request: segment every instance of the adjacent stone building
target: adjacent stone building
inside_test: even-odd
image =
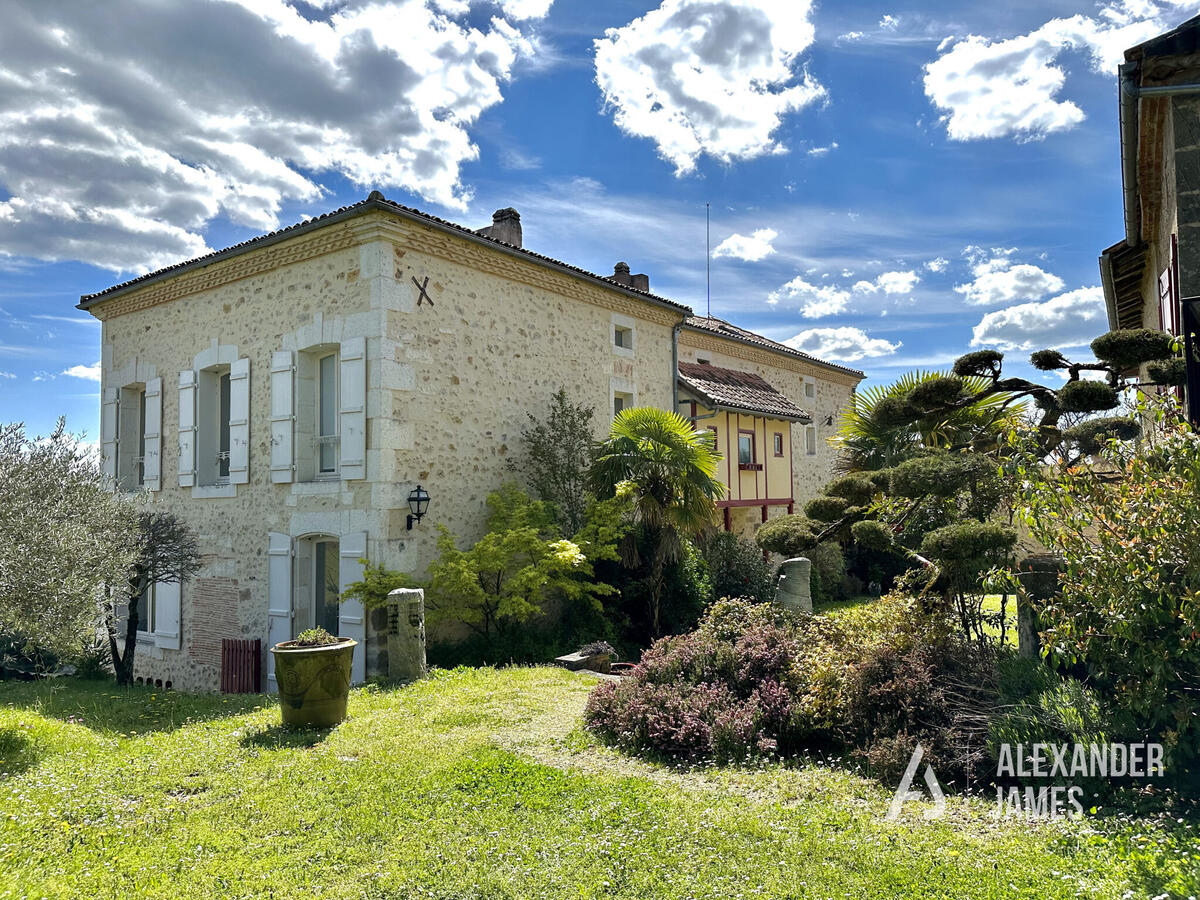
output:
[[[1200,15],[1165,34],[1127,50],[1119,74],[1119,112],[1125,237],[1101,253],[1100,268],[1110,328],[1153,328],[1181,334],[1181,298],[1200,296]]]
[[[651,293],[647,278],[618,263],[612,276],[600,276],[523,249],[519,214],[509,208],[496,213],[492,226],[473,231],[388,201],[377,194],[327,215],[83,297],[79,305],[102,321],[102,449],[105,467],[124,491],[146,490],[199,532],[205,557],[202,572],[183,586],[159,585],[143,602],[137,676],[179,688],[212,689],[220,683],[222,638],[261,638],[268,687],[273,687],[267,647],[317,623],[361,642],[353,663],[356,681],[381,668],[385,625],[352,602],[328,603],[360,575],[362,558],[421,575],[434,555],[437,522],[467,542],[482,534],[486,495],[512,476],[506,464],[519,450],[527,413],[543,415],[558,388],[598,409],[598,438],[614,412],[632,404],[674,408],[718,430],[718,446],[731,456],[725,468],[725,527],[749,533],[770,514],[781,514],[816,493],[831,469],[827,437],[863,373],[824,362]],[[420,484],[431,496],[425,521],[412,522],[408,496]]]

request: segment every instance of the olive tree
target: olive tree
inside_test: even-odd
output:
[[[94,641],[107,587],[125,581],[138,553],[136,509],[113,491],[101,471],[97,455],[67,430],[61,418],[52,435],[30,438],[21,422],[0,426],[0,629],[21,634],[30,644],[61,657],[77,653]]]

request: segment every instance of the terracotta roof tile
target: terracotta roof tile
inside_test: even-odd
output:
[[[248,240],[209,254],[163,268],[91,294],[82,295],[79,307],[84,308],[113,294],[120,293],[146,283],[169,277],[181,271],[210,264],[248,251],[262,245],[268,245],[298,234],[361,215],[373,210],[381,210],[391,212],[504,248],[508,252],[591,279],[605,282],[608,286],[658,305],[690,314],[690,307],[648,292],[632,287],[553,258],[524,249],[457,224],[386,199],[378,192],[373,192],[368,198],[314,218]]]
[[[679,363],[679,380],[682,385],[716,408],[731,409],[779,418],[810,422],[811,415],[790,400],[758,374],[716,367],[707,364]]]
[[[859,370],[825,361],[758,334],[739,327],[718,318],[708,317],[689,316],[686,321],[686,326],[695,330],[711,333],[742,342],[758,346],[805,360],[821,366],[857,377],[861,379],[865,377],[865,373]]]

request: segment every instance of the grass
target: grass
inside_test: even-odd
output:
[[[596,744],[577,725],[592,678],[548,668],[455,670],[408,687],[355,689],[347,723],[329,732],[284,730],[273,700],[263,697],[193,696],[67,680],[0,685],[0,897],[628,898],[1181,897],[1198,891],[1197,842],[1190,822],[1105,819],[1039,825],[997,819],[983,800],[951,799],[946,819],[926,821],[918,804],[897,823],[883,820],[891,788],[820,764],[678,769],[635,761]]]

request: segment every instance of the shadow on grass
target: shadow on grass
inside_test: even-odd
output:
[[[119,687],[111,681],[94,681],[75,678],[57,678],[23,683],[6,682],[0,690],[0,708],[27,710],[43,716],[72,722],[103,734],[139,735],[172,731],[190,724],[243,714],[274,703],[274,699],[264,695],[194,694],[164,690],[146,686]]]
[[[281,724],[262,728],[257,728],[241,737],[239,743],[243,748],[272,750],[287,749],[309,749],[324,741],[335,729],[303,728]]]
[[[13,728],[0,728],[0,780],[23,773],[38,762],[40,754],[36,744],[18,730]]]

